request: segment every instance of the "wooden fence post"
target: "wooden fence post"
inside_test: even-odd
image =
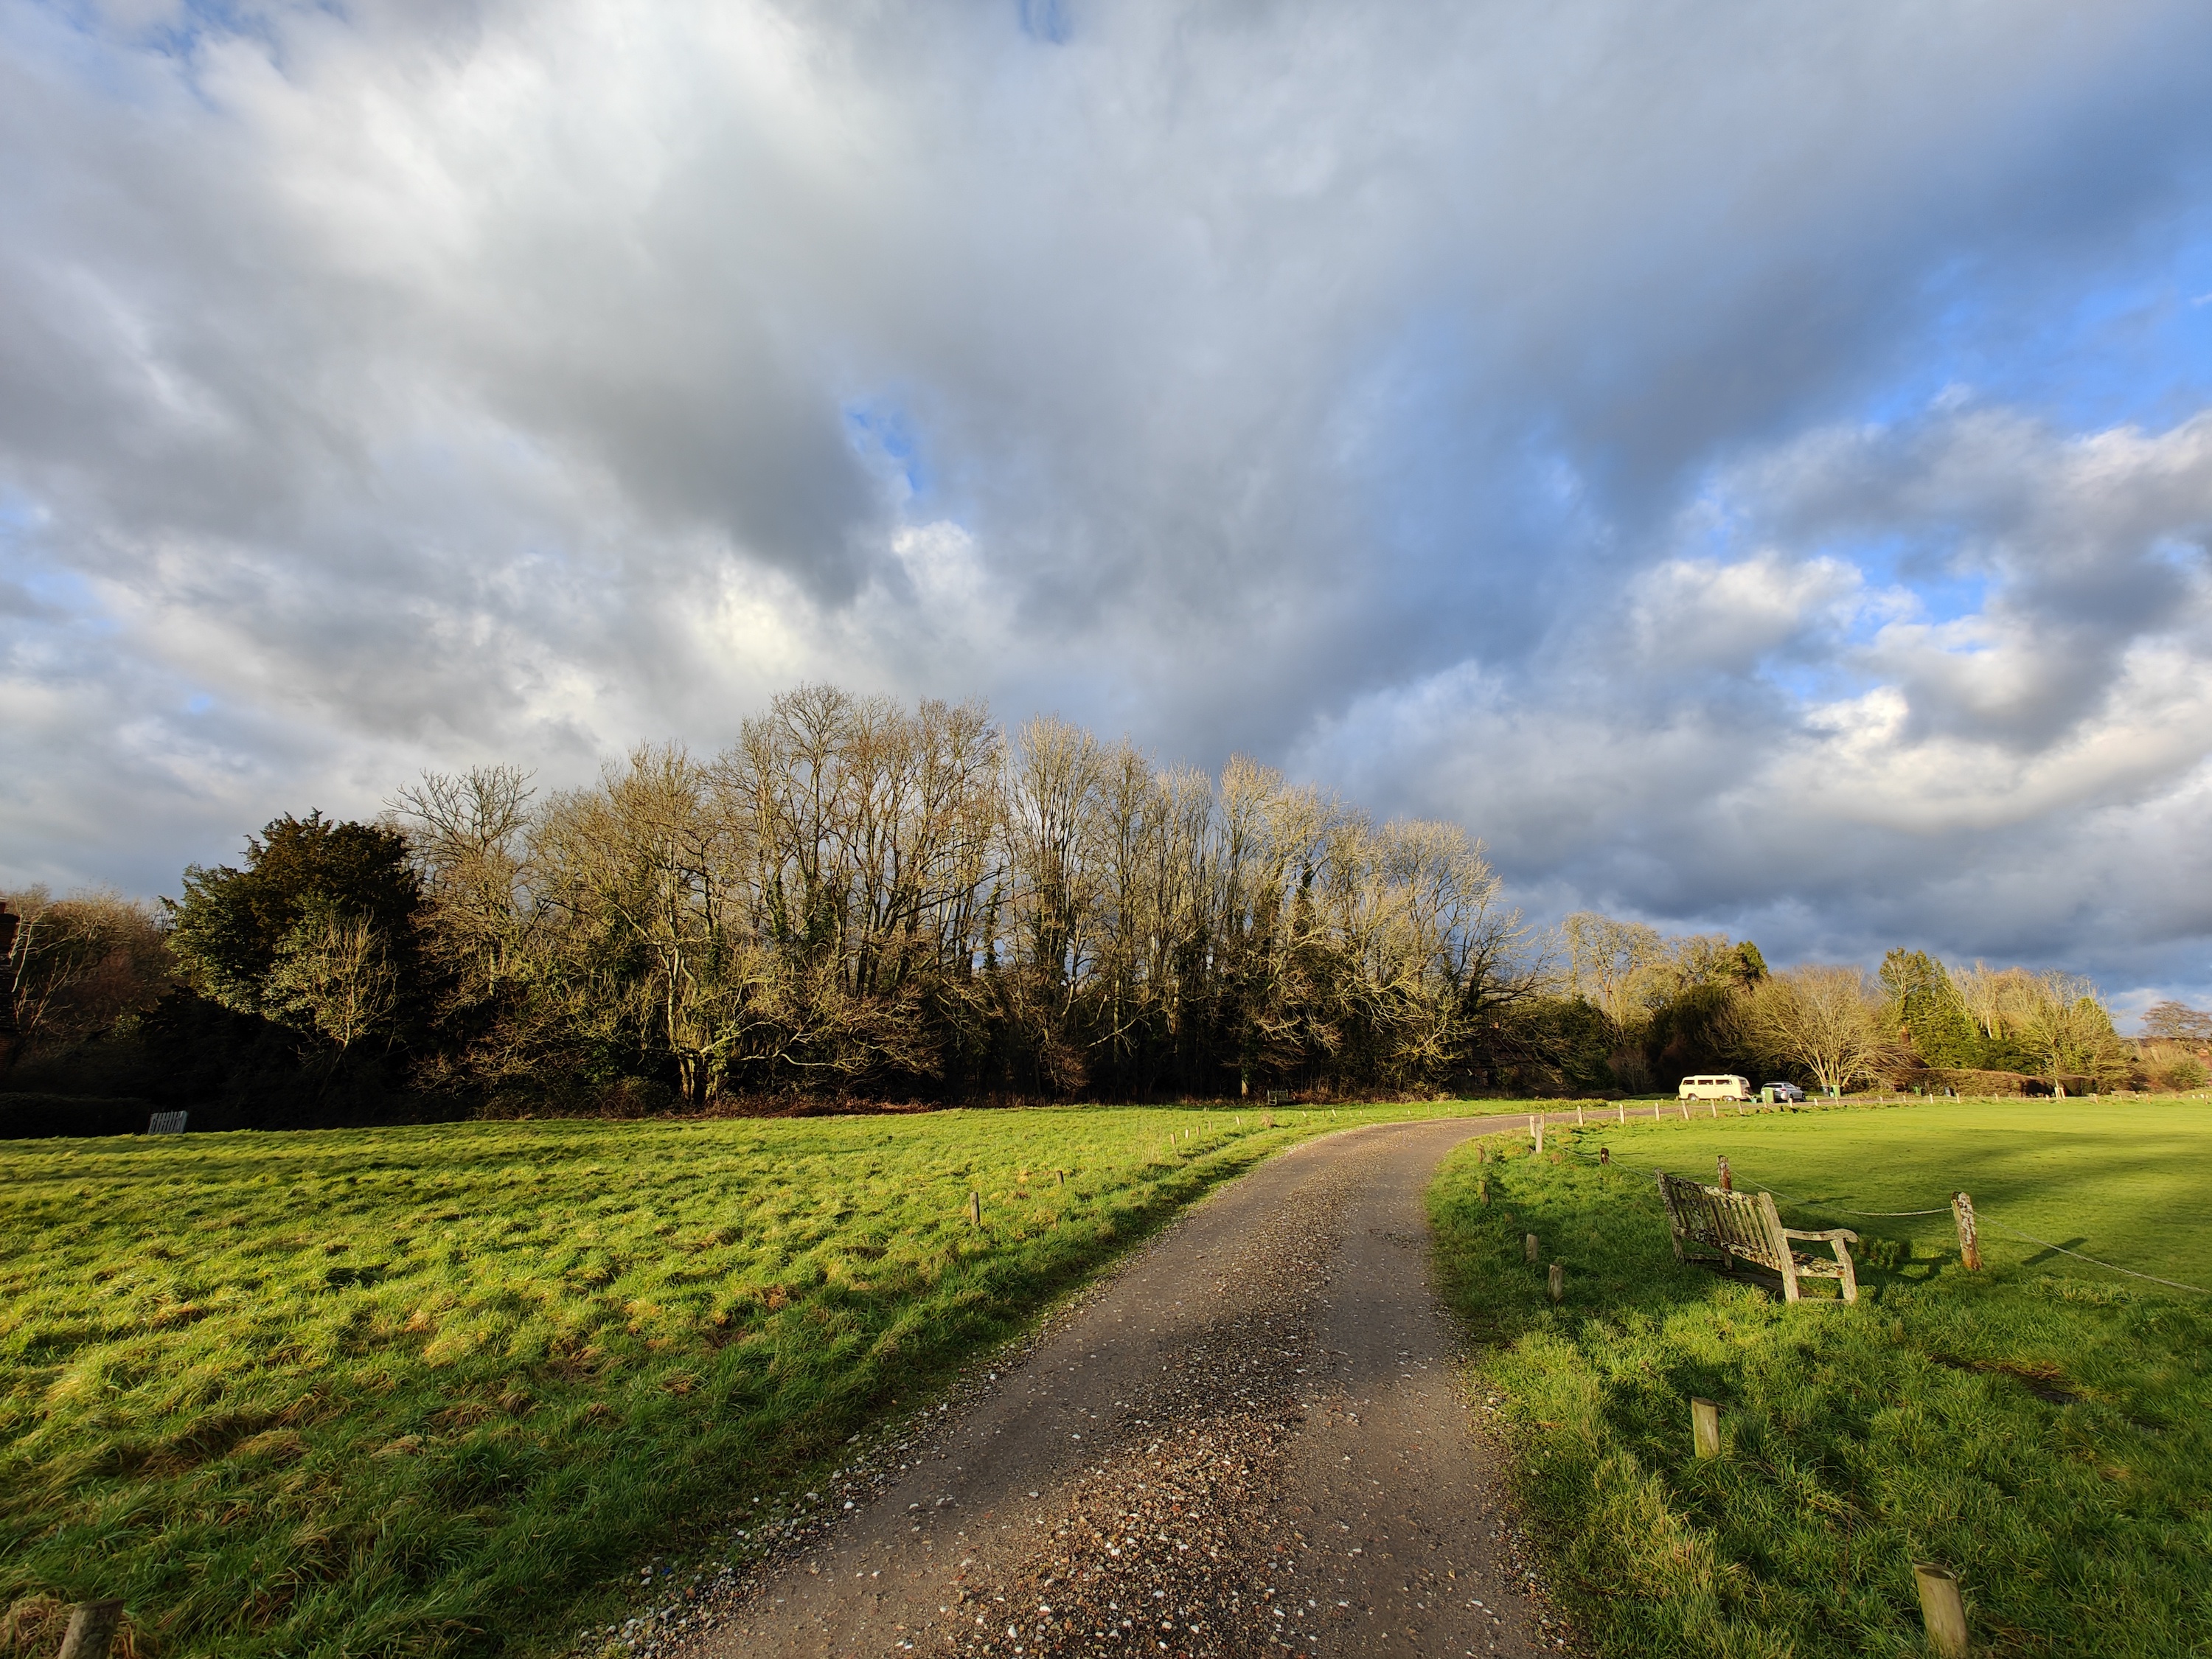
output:
[[[1691,1401],[1695,1455],[1700,1459],[1717,1457],[1720,1453],[1717,1405],[1712,1401],[1694,1397]]]
[[[1624,1127],[1626,1124],[1626,1108],[1625,1102],[1617,1103],[1620,1124]]]
[[[75,1606],[57,1659],[107,1659],[111,1644],[119,1626],[125,1604],[120,1598],[79,1603]]]
[[[1727,1155],[1720,1155],[1717,1159],[1719,1186],[1723,1192],[1733,1193],[1732,1170]]]
[[[1609,1166],[1610,1161],[1609,1147],[1601,1146],[1599,1150],[1598,1162],[1601,1165]]]
[[[1577,1107],[1577,1127],[1584,1127],[1586,1121],[1584,1109],[1582,1103],[1578,1103]]]
[[[1978,1271],[1982,1265],[1978,1249],[1975,1216],[1971,1195],[1964,1191],[1954,1193],[1952,1206],[1959,1237],[1962,1265],[1966,1271]]]
[[[1960,1593],[1955,1574],[1932,1564],[1915,1563],[1914,1569],[1929,1644],[1944,1659],[1964,1659],[1969,1650],[1969,1639]]]
[[[1544,1149],[1545,1125],[1540,1116],[1534,1121],[1534,1149],[1536,1153],[1540,1156]]]
[[[971,1190],[968,1199],[967,1211],[971,1227],[981,1228],[982,1216],[981,1198],[978,1191]]]
[[[1550,1264],[1547,1277],[1547,1292],[1551,1302],[1556,1304],[1563,1301],[1565,1291],[1565,1272],[1563,1264],[1556,1261]]]
[[[1538,1236],[1532,1232],[1524,1235],[1524,1258],[1528,1262],[1533,1263],[1538,1260],[1540,1253],[1540,1246]]]

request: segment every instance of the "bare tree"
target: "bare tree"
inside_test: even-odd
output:
[[[1741,1018],[1747,1046],[1766,1060],[1802,1067],[1825,1091],[1839,1094],[1856,1082],[1877,1077],[1897,1059],[1897,1050],[1882,1022],[1883,1000],[1878,986],[1863,969],[1849,966],[1805,966],[1769,975],[1747,994]]]
[[[2085,1077],[2097,1082],[2110,1082],[2126,1073],[2129,1059],[2094,984],[2085,978],[2054,971],[2033,975],[2014,969],[2013,1004],[2016,1036],[2044,1064],[2054,1091],[2063,1095],[2064,1076]]]
[[[149,1009],[173,981],[174,968],[168,951],[165,926],[153,908],[110,890],[82,890],[58,900],[41,886],[0,893],[0,898],[20,919],[9,958],[0,964],[21,1043],[27,1053],[53,1050],[82,1041],[130,1014]]]
[[[2212,1041],[2212,1012],[2201,1011],[2169,999],[2153,1005],[2141,1018],[2142,1032],[2145,1037],[2202,1042]]]
[[[281,948],[264,993],[264,1006],[270,1012],[319,1030],[342,1056],[368,1037],[387,1030],[398,1003],[398,985],[384,939],[365,917],[333,916],[304,921]]]
[[[1667,945],[1656,930],[1645,924],[1613,919],[1591,911],[1571,914],[1561,925],[1568,958],[1569,981],[1574,990],[1605,1013],[1617,1029],[1626,1030],[1644,1011],[1651,975],[1667,960]]]

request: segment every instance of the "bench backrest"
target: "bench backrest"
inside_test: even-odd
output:
[[[1657,1178],[1674,1233],[1678,1240],[1687,1240],[1778,1269],[1787,1258],[1788,1245],[1771,1194],[1736,1193],[1660,1172]]]

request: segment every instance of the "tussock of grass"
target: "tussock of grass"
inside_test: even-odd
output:
[[[1989,1212],[2095,1255],[2203,1285],[2212,1261],[2201,1225],[2212,1121],[2194,1109],[2054,1103],[1584,1129],[1559,1164],[1502,1141],[1455,1153],[1431,1194],[1443,1258],[1455,1296],[1489,1344],[1476,1377],[1518,1445],[1524,1493],[1549,1535],[1563,1590],[1607,1653],[1754,1656],[1899,1655],[1925,1652],[1911,1563],[1932,1559],[1960,1572],[1977,1642],[1990,1653],[2114,1656],[2201,1654],[2212,1641],[2212,1384],[2205,1374],[2212,1319],[2204,1299],[2123,1279],[1985,1233],[1986,1272],[1961,1272],[1948,1218],[1859,1221],[1784,1204],[1790,1225],[1854,1225],[1887,1266],[1863,1270],[1861,1304],[1784,1306],[1753,1288],[1674,1261],[1649,1165],[1710,1178],[1715,1152],[1729,1152],[1738,1178],[1858,1210],[1923,1208],[1965,1187]],[[1693,1458],[1688,1400],[1721,1402],[1724,1456]],[[1544,1263],[1566,1264],[1568,1297],[1559,1309],[1545,1302]],[[1526,1231],[1542,1241],[1539,1265],[1522,1260]],[[1618,1160],[1609,1170],[1586,1162],[1602,1143]]]
[[[1012,1334],[1048,1298],[1206,1188],[1302,1136],[1403,1109],[1246,1115],[1098,1109],[767,1122],[481,1125],[13,1145],[0,1183],[0,1603],[123,1595],[137,1626],[168,1655],[416,1655],[526,1650],[564,1629],[677,1520],[766,1491],[980,1347]],[[972,1231],[963,1211],[971,1187],[984,1196],[986,1229]]]

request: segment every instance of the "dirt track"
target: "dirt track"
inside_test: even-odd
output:
[[[911,1447],[907,1466],[878,1496],[714,1614],[719,1626],[669,1650],[696,1659],[762,1656],[992,1655],[1525,1654],[1553,1650],[1562,1634],[1520,1562],[1494,1468],[1455,1384],[1455,1335],[1431,1286],[1422,1193],[1440,1158],[1467,1136],[1521,1120],[1439,1121],[1347,1131],[1288,1152],[1204,1201],[1057,1322],[984,1398]]]

